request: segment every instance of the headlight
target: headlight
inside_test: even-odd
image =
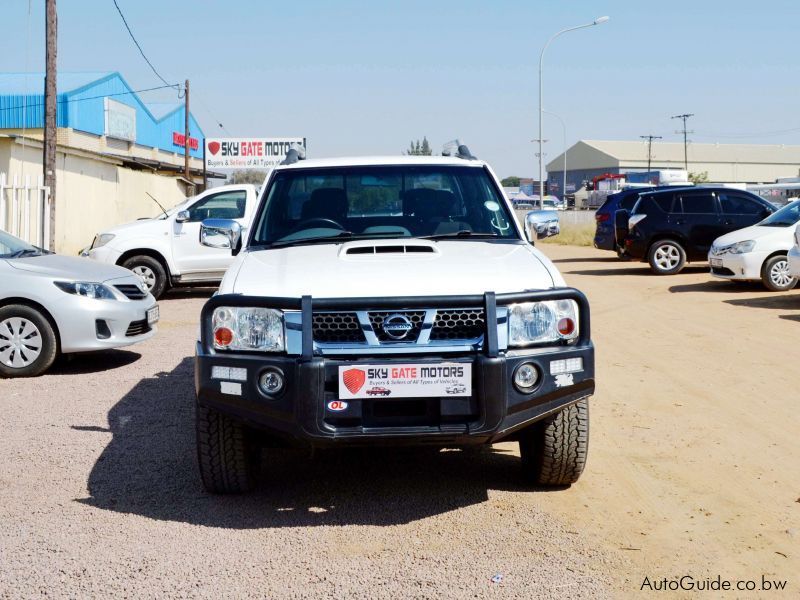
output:
[[[741,254],[751,252],[755,246],[756,242],[753,240],[747,240],[749,241],[744,241],[733,244],[730,248],[730,252],[734,254]]]
[[[106,233],[107,234],[100,234],[96,235],[91,245],[91,249],[98,248],[103,246],[110,242],[115,236],[114,234],[110,234]]]
[[[73,282],[55,281],[54,284],[63,291],[70,294],[96,299],[101,299],[116,300],[117,298],[111,290],[104,285],[98,283],[84,282]]]
[[[577,304],[571,300],[550,301],[515,304],[509,307],[509,346],[523,346],[531,344],[554,342],[564,340],[569,341],[575,339],[578,333]]]
[[[250,307],[219,307],[214,310],[212,321],[214,348],[219,349],[264,351],[273,352],[283,351],[285,347],[284,338],[284,326],[283,315],[281,311],[271,309]]]

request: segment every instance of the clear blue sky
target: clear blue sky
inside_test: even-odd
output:
[[[213,120],[218,118],[232,136],[307,136],[311,156],[400,153],[412,139],[426,135],[435,147],[458,136],[475,154],[490,161],[500,176],[536,173],[533,138],[537,137],[537,68],[539,51],[547,37],[560,29],[610,14],[609,23],[564,35],[551,44],[545,63],[545,108],[565,118],[569,145],[578,139],[636,139],[643,134],[663,135],[665,141],[678,141],[673,113],[697,113],[690,123],[695,141],[800,144],[800,3],[796,0],[589,1],[523,0],[286,1],[226,0],[118,0],[147,55],[170,82],[190,79],[196,100],[192,107],[209,137],[221,132]],[[126,33],[111,0],[59,0],[59,69],[76,71],[117,70],[137,89],[159,84]],[[3,0],[0,71],[42,70],[44,61],[44,0]],[[551,117],[544,117],[549,159],[563,149],[561,126]],[[174,94],[155,92],[143,96],[150,101],[172,101]]]

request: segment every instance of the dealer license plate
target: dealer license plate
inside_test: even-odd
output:
[[[159,319],[160,315],[159,307],[160,306],[156,305],[146,311],[146,315],[148,324],[152,324],[156,323]]]
[[[713,267],[722,267],[723,263],[722,259],[713,258],[711,259],[710,260],[710,265]]]
[[[405,364],[348,365],[339,367],[338,375],[339,383],[339,399],[388,398],[447,397],[472,396],[471,363],[409,363]]]

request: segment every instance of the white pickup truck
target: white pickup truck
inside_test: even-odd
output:
[[[401,157],[290,161],[275,168],[266,184],[251,229],[243,238],[240,225],[232,220],[208,219],[201,225],[201,242],[236,255],[216,294],[204,305],[196,354],[197,436],[199,466],[204,486],[212,492],[242,492],[252,487],[259,473],[260,449],[286,443],[309,447],[419,444],[457,448],[518,440],[524,474],[536,485],[567,485],[576,481],[584,468],[588,446],[588,399],[594,391],[594,351],[590,336],[588,301],[581,292],[567,287],[556,267],[531,244],[539,234],[529,218],[521,228],[492,170],[462,146],[456,156]]]
[[[121,265],[131,270],[141,278],[152,295],[158,299],[170,286],[218,284],[233,260],[230,251],[200,245],[200,222],[210,218],[234,219],[244,230],[248,229],[256,208],[257,191],[255,186],[243,184],[216,187],[190,198],[155,218],[140,220],[106,230],[96,235],[90,247],[83,251],[82,255],[109,264]]]

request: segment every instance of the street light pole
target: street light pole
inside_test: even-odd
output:
[[[561,193],[562,195],[562,200],[565,204],[563,205],[566,206],[566,184],[567,162],[567,143],[565,122],[560,116],[550,111],[542,111],[558,119],[562,126],[563,142],[563,170],[562,168],[563,181]]]
[[[550,43],[557,37],[568,32],[593,26],[601,24],[609,20],[609,16],[602,16],[589,23],[564,29],[551,36],[547,41],[541,51],[539,62],[539,158],[539,179],[540,199],[544,199],[543,162],[543,151],[542,147],[543,131],[543,121],[542,117],[543,113],[543,61],[545,52]]]

